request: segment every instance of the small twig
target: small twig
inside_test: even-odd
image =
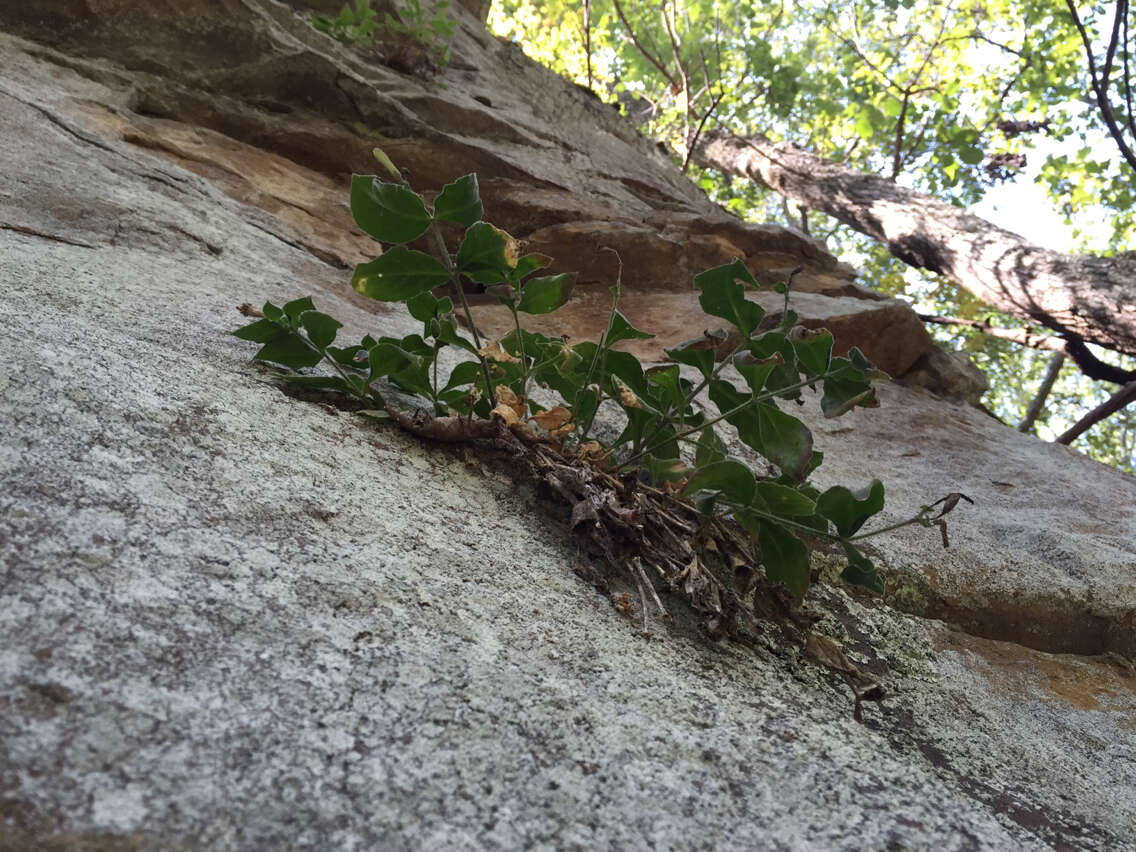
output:
[[[653,598],[659,610],[661,617],[669,620],[670,616],[661,601],[653,585],[644,571],[641,561],[639,557],[633,557],[632,562],[639,576],[650,591]]]
[[[632,576],[636,584],[639,593],[641,605],[642,625],[642,634],[645,638],[650,636],[649,623],[648,602],[644,585],[644,580],[641,578],[640,573],[633,570],[634,564],[637,560],[633,560],[627,566],[629,572]]]

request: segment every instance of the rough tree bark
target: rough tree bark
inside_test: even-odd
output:
[[[1126,256],[1110,258],[1064,254],[1041,247],[964,210],[872,175],[864,174],[823,159],[788,143],[775,143],[761,136],[740,137],[722,134],[703,138],[693,158],[701,166],[753,179],[807,208],[822,211],[860,232],[884,243],[892,254],[909,265],[945,275],[989,305],[1077,340],[1085,340],[1128,355],[1136,355],[1136,258]]]

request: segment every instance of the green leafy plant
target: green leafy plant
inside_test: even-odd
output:
[[[456,31],[457,21],[448,15],[449,0],[441,0],[430,15],[422,6],[419,0],[407,0],[394,14],[386,13],[382,25],[378,25],[378,15],[371,6],[371,0],[355,0],[354,8],[346,4],[336,18],[317,14],[312,19],[313,27],[345,43],[360,47],[373,45],[378,29],[383,29],[392,36],[418,44],[426,51],[437,66],[445,66],[450,60],[449,42]]]
[[[390,419],[409,432],[441,441],[485,442],[507,453],[570,507],[571,527],[608,566],[629,573],[640,591],[645,631],[649,594],[666,615],[646,568],[704,613],[712,635],[735,635],[771,607],[789,619],[811,582],[808,541],[833,543],[847,559],[843,580],[882,593],[883,577],[858,543],[870,536],[910,524],[939,525],[946,546],[945,516],[963,495],[953,494],[902,522],[867,533],[863,525],[884,507],[884,487],[877,479],[858,492],[839,485],[820,491],[808,479],[823,460],[806,425],[780,407],[814,389],[826,417],[837,417],[857,406],[876,406],[871,365],[857,349],[836,357],[830,332],[802,328],[789,305],[789,283],[776,285],[786,300],[781,319],[773,324],[746,292],[759,284],[740,260],[705,271],[693,279],[704,313],[732,325],[739,342],[726,353],[699,339],[667,350],[671,363],[646,368],[636,357],[613,347],[621,341],[649,338],[619,311],[620,281],[616,278],[607,329],[597,342],[574,343],[524,329],[523,316],[554,312],[571,297],[572,275],[542,273],[552,260],[541,254],[521,254],[513,237],[484,221],[476,174],[446,184],[430,209],[383,153],[375,150],[390,179],[357,175],[351,181],[350,207],[359,227],[387,247],[377,258],[355,267],[351,286],[370,299],[405,303],[422,332],[398,338],[365,336],[358,344],[335,346],[340,324],[303,297],[278,307],[268,302],[236,336],[262,345],[255,358],[281,366],[284,383],[339,392],[365,402],[371,417]],[[470,281],[488,289],[512,314],[513,329],[499,341],[480,338],[464,292]],[[770,464],[763,474],[729,453],[724,428]],[[438,225],[445,221],[465,229],[456,251],[451,251]],[[462,359],[443,371],[439,355],[452,350]],[[396,404],[388,388],[393,386],[418,402]],[[425,236],[434,254],[407,246]],[[322,362],[328,372],[304,372]]]
[[[449,0],[442,0],[434,6],[433,14],[429,15],[421,5],[420,0],[405,0],[404,4],[397,10],[395,15],[385,14],[385,27],[392,34],[403,36],[427,48],[439,66],[446,66],[450,58],[449,41],[453,38],[458,22],[448,15]]]
[[[340,41],[357,46],[369,46],[374,42],[377,14],[371,7],[370,0],[355,0],[354,10],[350,5],[345,5],[337,17],[333,18],[319,14],[313,16],[311,25],[315,28],[330,35]]]

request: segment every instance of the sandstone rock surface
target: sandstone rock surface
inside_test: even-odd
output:
[[[0,848],[753,848],[1136,849],[1136,677],[1130,663],[1136,595],[1136,485],[1131,478],[1003,427],[977,411],[898,384],[882,388],[883,408],[812,425],[827,458],[819,477],[856,485],[877,474],[889,484],[889,519],[953,489],[978,502],[952,516],[950,551],[923,529],[878,540],[878,560],[892,573],[886,603],[818,585],[811,604],[827,614],[820,626],[892,692],[857,725],[844,684],[773,639],[754,649],[711,643],[681,616],[649,642],[571,569],[577,554],[560,518],[495,460],[425,445],[320,402],[286,397],[227,332],[237,325],[236,304],[307,295],[346,324],[344,335],[411,332],[410,317],[351,294],[345,269],[375,246],[347,227],[342,172],[363,165],[374,136],[431,188],[472,169],[484,170],[487,201],[519,234],[606,220],[615,234],[679,228],[736,246],[758,268],[806,267],[824,287],[853,287],[839,265],[797,234],[742,226],[708,206],[648,146],[584,96],[565,88],[583,139],[562,141],[543,95],[552,78],[465,22],[444,89],[369,64],[309,29],[293,8],[266,0],[150,4],[127,25],[103,8],[36,0],[1,12],[0,67],[0,315],[0,477]]]

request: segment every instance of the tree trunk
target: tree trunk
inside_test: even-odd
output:
[[[1130,355],[1136,355],[1136,258],[1125,256],[1109,258],[1063,254],[1037,246],[962,209],[872,175],[863,174],[811,154],[789,143],[774,143],[762,136],[705,136],[693,158],[701,166],[753,179],[806,207],[826,213],[850,227],[885,244],[894,256],[912,266],[943,274],[985,302],[1005,312],[1072,337]]]

